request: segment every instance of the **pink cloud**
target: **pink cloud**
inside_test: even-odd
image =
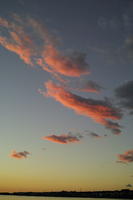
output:
[[[17,54],[17,56],[18,54],[20,58],[27,64],[33,65],[32,62],[32,57],[31,59],[32,54],[32,50],[28,48],[25,47],[24,44],[15,44],[10,41],[7,39],[3,37],[0,37],[0,44],[8,50],[13,52]]]
[[[118,162],[126,163],[130,163],[133,162],[133,150],[130,150],[122,154],[119,154],[118,156]]]
[[[65,89],[59,85],[55,84],[51,81],[48,81],[45,85],[47,91],[46,93],[41,91],[41,92],[44,96],[48,96],[53,98],[57,101],[59,102],[66,107],[67,107],[75,111],[77,114],[84,115],[91,118],[98,123],[102,124],[103,125],[107,128],[109,128],[114,134],[115,130],[114,132],[115,128],[119,133],[120,131],[120,125],[111,121],[107,120],[109,119],[113,120],[117,120],[121,119],[122,116],[120,110],[114,107],[113,106],[111,103],[106,100],[97,100],[88,98],[88,99],[74,94]]]
[[[85,60],[85,55],[81,53],[73,53],[70,55],[66,55],[58,50],[55,46],[51,45],[47,45],[45,48],[43,55],[43,61],[48,65],[50,69],[57,73],[67,76],[76,77],[80,77],[78,76],[84,75],[89,73],[89,66]]]
[[[30,18],[21,18],[17,15],[14,15],[13,20],[11,21],[5,20],[7,19],[0,18],[0,27],[2,31],[4,27],[4,38],[2,33],[0,39],[0,43],[4,48],[17,54],[26,64],[33,65],[38,65],[44,70],[50,73],[56,78],[60,81],[64,81],[62,77],[58,76],[61,75],[73,77],[78,77],[89,73],[89,66],[87,62],[86,61],[85,54],[81,53],[78,53],[74,52],[70,54],[67,54],[62,51],[59,51],[57,47],[58,39],[54,34],[49,33],[48,29],[40,22],[34,19]],[[6,29],[6,33],[5,35],[5,31]]]
[[[27,158],[30,153],[26,151],[20,152],[16,152],[14,149],[14,152],[13,150],[9,156],[12,158],[18,159],[22,159]]]
[[[0,28],[3,30],[2,28],[5,28],[6,32],[6,35],[5,33],[3,38],[3,36],[0,36],[0,44],[5,48],[8,50],[13,52],[17,54],[26,64],[33,65],[32,58],[35,54],[34,48],[35,49],[34,43],[30,34],[27,33],[24,26],[19,22],[20,23],[14,21],[12,22],[8,21],[4,19],[0,18]]]
[[[56,143],[65,144],[72,143],[76,143],[80,141],[80,138],[78,136],[74,136],[70,134],[66,134],[56,135],[52,134],[54,135],[45,136],[41,139],[46,140]]]

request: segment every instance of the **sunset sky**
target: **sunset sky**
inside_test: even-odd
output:
[[[133,0],[127,0],[27,0],[0,0],[0,90],[1,94],[0,105],[0,133],[1,137],[0,144],[0,192],[43,191],[50,191],[73,190],[81,191],[104,190],[118,190],[126,188],[133,189]]]

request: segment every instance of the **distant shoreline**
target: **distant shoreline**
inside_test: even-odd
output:
[[[98,191],[88,192],[90,191],[84,192],[69,191],[53,192],[15,192],[11,193],[5,192],[1,192],[0,195],[21,196],[30,196],[47,197],[59,197],[82,198],[117,198],[115,199],[119,198],[124,199],[124,198],[129,199],[133,199],[133,190],[123,189],[124,190],[116,191]]]

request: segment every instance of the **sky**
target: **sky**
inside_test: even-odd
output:
[[[133,189],[133,129],[132,125],[133,113],[133,0],[127,0],[42,0],[1,0],[0,13],[0,90],[1,94],[0,107],[0,133],[1,137],[0,144],[0,192],[13,192],[32,191],[34,192],[71,190],[82,191],[110,190]]]

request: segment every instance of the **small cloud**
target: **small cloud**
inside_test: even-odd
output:
[[[108,120],[106,120],[105,126],[107,129],[111,129],[112,133],[115,135],[120,135],[121,134],[121,130],[122,126],[119,125],[119,123]]]
[[[20,152],[16,152],[14,149],[14,152],[13,150],[9,156],[12,158],[19,159],[23,159],[29,157],[27,156],[31,154],[30,153],[26,151]]]
[[[119,154],[118,156],[118,162],[125,163],[129,163],[133,162],[133,150],[130,150],[122,154]]]
[[[103,137],[101,136],[96,133],[92,132],[87,134],[89,135],[93,138],[99,139]]]
[[[67,134],[56,135],[54,134],[47,136],[45,136],[41,139],[46,140],[56,143],[65,144],[72,143],[76,143],[80,141],[82,139],[78,136],[71,135],[73,134],[71,133],[69,133]]]
[[[87,136],[91,136],[93,138],[100,139],[108,136],[105,134],[102,136],[94,132],[91,132],[87,130],[83,131],[85,132]]]

